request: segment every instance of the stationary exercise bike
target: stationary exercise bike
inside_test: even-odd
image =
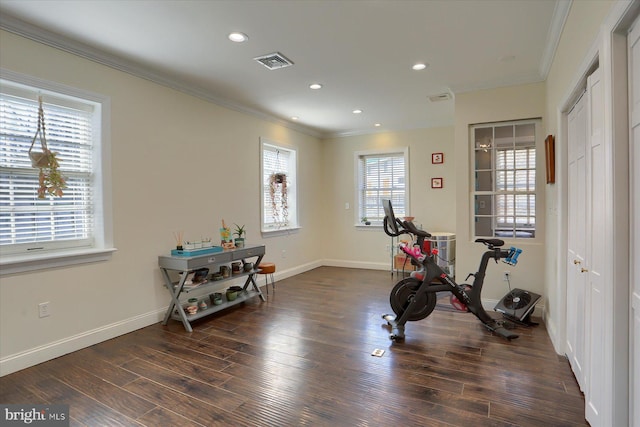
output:
[[[473,285],[459,285],[439,267],[434,258],[438,253],[423,253],[425,238],[432,237],[430,233],[419,229],[410,221],[400,221],[395,217],[390,200],[382,199],[385,214],[384,223],[384,230],[387,235],[395,237],[405,234],[414,235],[417,243],[412,247],[400,243],[399,248],[410,258],[413,264],[421,266],[420,270],[401,280],[395,285],[390,294],[390,305],[396,315],[386,314],[381,316],[391,327],[390,339],[394,341],[404,340],[405,336],[404,331],[406,322],[422,320],[431,314],[435,308],[437,300],[437,292],[447,291],[452,293],[452,304],[458,309],[471,312],[482,322],[487,329],[509,340],[515,339],[519,336],[506,328],[504,321],[493,319],[484,309],[481,302],[481,293],[486,270],[490,259],[494,259],[496,263],[501,259],[511,265],[515,265],[522,249],[512,248],[508,250],[503,250],[504,241],[497,239],[476,239],[476,242],[486,245],[488,250],[482,256],[478,272],[469,274],[467,278],[474,276]]]

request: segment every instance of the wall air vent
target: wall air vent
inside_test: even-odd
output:
[[[442,101],[451,100],[452,98],[451,94],[447,92],[439,94],[437,94],[428,96],[428,99],[432,102],[437,102]]]
[[[293,65],[293,62],[280,53],[277,52],[254,58],[257,61],[263,65],[270,70],[274,70],[284,68]]]

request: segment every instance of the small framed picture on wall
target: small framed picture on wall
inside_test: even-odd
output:
[[[444,163],[444,154],[442,153],[432,153],[432,164],[440,164]]]
[[[439,177],[437,178],[432,178],[431,181],[431,188],[435,189],[439,189],[443,188],[443,178]]]

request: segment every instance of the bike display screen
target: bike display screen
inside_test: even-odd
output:
[[[381,200],[385,214],[385,217],[387,221],[387,225],[393,234],[399,234],[399,229],[398,229],[396,220],[391,203],[390,199],[381,199]]]

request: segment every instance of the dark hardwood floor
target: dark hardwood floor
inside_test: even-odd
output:
[[[392,343],[380,314],[390,312],[388,294],[394,283],[389,272],[323,267],[276,283],[276,290],[265,303],[255,299],[194,323],[194,333],[186,333],[181,323],[171,320],[167,327],[157,324],[1,378],[0,403],[70,404],[71,425],[102,426],[378,426],[584,426],[584,401],[565,358],[556,356],[544,326],[518,330],[521,337],[511,343],[486,331],[473,315],[454,311],[442,304],[425,320],[408,323],[404,343]],[[373,349],[385,349],[383,357],[371,356]]]

